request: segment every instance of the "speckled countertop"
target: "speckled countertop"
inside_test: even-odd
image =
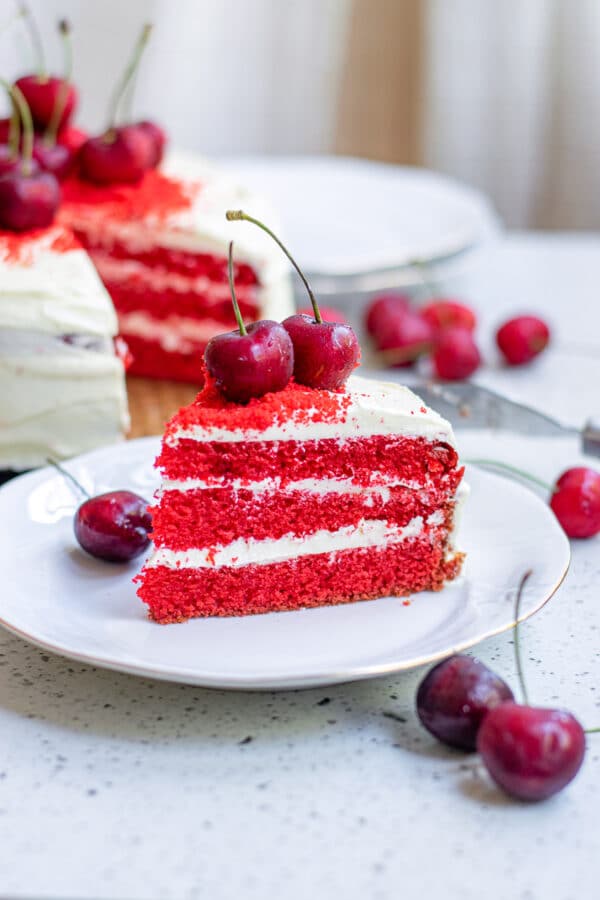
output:
[[[2,632],[0,638],[0,898],[79,898],[251,900],[255,898],[381,900],[418,897],[451,900],[589,900],[600,895],[600,735],[590,736],[587,759],[579,777],[564,793],[542,805],[523,805],[507,800],[492,787],[474,758],[445,750],[419,727],[412,708],[419,672],[374,681],[303,692],[235,694],[143,680],[86,667],[46,654]],[[480,380],[576,422],[600,407],[600,238],[516,236],[485,256],[474,275],[472,294],[486,309],[483,332],[507,312],[545,308],[557,330],[556,348],[532,369],[515,372],[487,371]],[[539,703],[561,704],[573,710],[587,726],[600,725],[600,541],[574,544],[572,568],[562,589],[545,609],[522,627],[530,693]],[[515,684],[511,634],[480,644],[476,654]],[[548,476],[575,459],[574,445],[565,441],[564,460],[541,459],[537,471]]]

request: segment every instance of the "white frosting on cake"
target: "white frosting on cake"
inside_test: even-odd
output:
[[[281,441],[292,440],[342,439],[392,434],[403,434],[409,437],[423,437],[430,441],[443,442],[456,446],[452,426],[436,412],[426,407],[421,399],[406,387],[394,383],[380,382],[353,376],[348,381],[350,402],[346,409],[342,408],[345,395],[339,395],[341,414],[335,421],[312,420],[304,409],[298,417],[293,416],[280,423],[275,423],[262,430],[194,426],[179,429],[166,438],[168,444],[175,445],[183,438],[203,442]]]

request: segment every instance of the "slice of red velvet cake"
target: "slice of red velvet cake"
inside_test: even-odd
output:
[[[405,387],[353,377],[341,391],[318,390],[294,384],[243,405],[227,402],[210,382],[191,405],[182,409],[168,424],[158,462],[164,478],[153,512],[155,550],[139,577],[139,595],[156,621],[167,623],[199,616],[235,616],[349,602],[391,595],[401,596],[428,589],[437,590],[460,572],[462,556],[453,546],[453,527],[457,493],[462,477],[451,426]]]
[[[113,300],[118,315],[120,332],[128,345],[132,358],[130,374],[202,383],[199,361],[211,336],[236,326],[227,280],[227,247],[232,238],[236,244],[235,279],[240,308],[246,324],[261,319],[281,319],[292,312],[291,287],[287,263],[267,235],[238,223],[226,223],[225,209],[247,202],[269,218],[274,216],[261,198],[255,196],[216,166],[192,154],[170,153],[158,169],[149,169],[136,184],[97,185],[73,176],[64,183],[60,220],[73,229],[87,250]]]

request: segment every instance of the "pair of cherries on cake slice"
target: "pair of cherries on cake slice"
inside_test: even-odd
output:
[[[229,211],[225,214],[229,221],[246,221],[258,226],[275,240],[296,269],[308,292],[315,317],[302,314],[293,315],[280,323],[268,320],[258,321],[246,327],[241,316],[235,292],[233,272],[233,241],[229,246],[229,277],[233,306],[239,330],[217,335],[210,340],[205,351],[206,367],[220,392],[231,402],[244,403],[269,393],[284,390],[293,375],[296,383],[317,389],[338,390],[344,385],[351,372],[359,365],[360,350],[355,331],[346,324],[323,321],[316,298],[305,276],[287,249],[276,235],[263,223],[241,211]]]

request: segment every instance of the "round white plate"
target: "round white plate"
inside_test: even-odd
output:
[[[498,230],[497,217],[482,194],[446,176],[424,169],[399,166],[359,159],[329,156],[301,157],[238,157],[225,159],[224,163],[240,181],[269,198],[278,211],[286,241],[303,268],[315,279],[330,277],[356,279],[407,266],[416,260],[432,263],[450,258],[465,251]]]
[[[0,489],[0,519],[5,525],[0,550],[0,621],[7,629],[45,649],[92,664],[141,675],[213,687],[246,689],[308,687],[382,675],[431,662],[511,627],[516,587],[525,570],[533,570],[522,600],[522,618],[532,615],[550,598],[565,577],[570,557],[569,543],[547,506],[529,489],[494,474],[472,469],[467,476],[472,489],[464,510],[460,541],[468,556],[464,576],[438,593],[418,593],[406,606],[399,597],[333,607],[237,618],[195,620],[163,627],[150,621],[131,581],[141,565],[140,559],[128,565],[107,564],[90,558],[78,548],[71,529],[76,499],[68,483],[54,470],[44,469],[13,480]],[[157,481],[151,465],[159,447],[157,438],[147,438],[91,452],[69,463],[69,468],[92,493],[125,486],[150,497]]]

